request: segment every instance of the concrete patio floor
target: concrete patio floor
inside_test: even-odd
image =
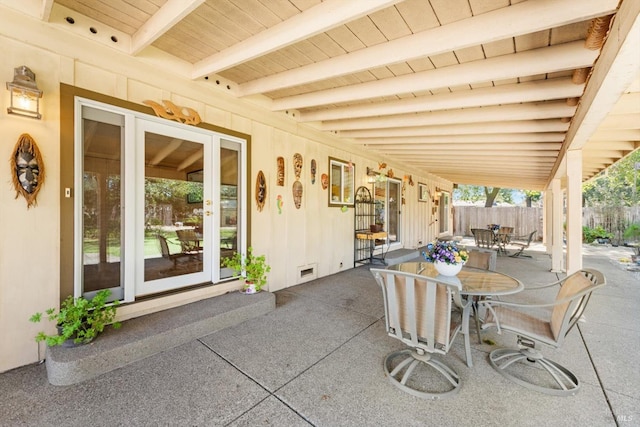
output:
[[[638,319],[640,296],[640,274],[628,271],[617,261],[626,248],[584,247],[584,266],[601,270],[609,283],[595,293],[578,328],[571,331],[562,349],[542,348],[544,354],[570,368],[582,382],[581,390],[573,397],[553,397],[525,389],[500,376],[488,363],[488,352],[499,346],[515,346],[515,336],[485,330],[483,338],[495,341],[496,345],[479,344],[472,330],[473,369],[464,363],[464,348],[460,336],[451,352],[442,359],[460,374],[463,384],[459,395],[448,400],[426,401],[397,390],[384,376],[381,362],[387,353],[403,345],[385,334],[381,293],[366,265],[275,293],[278,307],[268,314],[219,331],[80,384],[62,387],[49,385],[44,364],[25,366],[0,375],[0,426],[142,426],[146,425],[211,426],[428,426],[490,426],[494,425],[523,426],[631,426],[640,425],[640,374],[635,361],[640,348],[640,323]],[[533,259],[498,257],[497,270],[521,279],[527,285],[553,282],[558,276],[550,271],[550,256],[532,247]]]

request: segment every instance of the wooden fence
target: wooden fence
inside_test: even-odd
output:
[[[473,206],[454,206],[453,224],[454,228],[453,233],[456,235],[472,236],[471,228],[486,228],[488,224],[498,224],[504,226],[514,227],[514,235],[521,236],[527,235],[536,229],[537,232],[533,239],[541,240],[543,235],[543,208],[539,207],[493,207],[489,208]]]
[[[489,208],[473,206],[454,206],[453,234],[458,235],[471,236],[471,228],[486,228],[488,224],[497,224],[514,227],[514,234],[521,236],[526,235],[532,231],[537,230],[536,238],[541,241],[543,230],[543,207],[493,207]],[[607,231],[612,233],[616,239],[620,239],[626,228],[633,223],[640,224],[640,206],[632,207],[613,207],[583,208],[583,226],[594,228],[601,226]]]

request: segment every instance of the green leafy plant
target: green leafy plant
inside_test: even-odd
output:
[[[586,243],[591,243],[598,239],[613,239],[613,234],[605,230],[602,226],[598,226],[592,229],[592,228],[583,225],[583,241]]]
[[[58,312],[53,308],[46,310],[45,315],[39,312],[32,315],[29,320],[35,323],[40,322],[44,316],[50,321],[55,321],[58,329],[58,335],[48,335],[42,331],[37,334],[35,338],[36,342],[45,341],[48,346],[62,345],[66,340],[73,339],[75,344],[87,343],[94,339],[109,324],[113,323],[113,327],[117,329],[122,325],[118,322],[114,322],[118,300],[110,304],[106,302],[111,294],[111,290],[101,290],[90,300],[83,297],[75,298],[70,296],[63,301]]]
[[[640,224],[637,223],[633,223],[628,226],[625,230],[623,235],[625,239],[636,241],[640,239]]]
[[[260,291],[262,287],[266,284],[266,273],[271,272],[271,267],[266,264],[266,257],[263,255],[257,255],[253,254],[253,247],[248,247],[246,256],[236,252],[230,257],[223,258],[222,265],[235,271],[236,276],[242,275],[244,271],[246,276],[245,281],[245,289],[249,287],[249,285],[254,284],[256,291]]]

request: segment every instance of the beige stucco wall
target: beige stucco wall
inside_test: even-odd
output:
[[[320,187],[320,174],[328,172],[328,156],[352,161],[356,166],[356,185],[366,185],[366,167],[377,167],[378,158],[364,151],[360,152],[334,137],[298,123],[286,113],[273,113],[260,106],[261,100],[241,101],[210,82],[188,80],[188,66],[174,60],[167,62],[161,53],[150,47],[136,59],[99,44],[75,36],[65,30],[16,13],[0,6],[0,75],[5,82],[13,79],[13,67],[27,65],[36,73],[38,86],[44,91],[42,110],[43,121],[6,115],[9,93],[3,90],[0,108],[0,159],[0,201],[0,372],[37,361],[41,357],[33,337],[41,327],[27,322],[31,314],[57,305],[59,300],[60,224],[59,84],[64,83],[137,103],[147,100],[171,99],[178,105],[195,108],[207,123],[251,135],[252,141],[250,189],[252,193],[256,174],[260,170],[264,171],[268,185],[268,198],[263,211],[258,213],[252,197],[251,216],[252,244],[256,252],[265,254],[272,269],[269,278],[269,290],[273,292],[299,283],[299,267],[314,264],[319,278],[353,266],[353,208],[343,213],[339,208],[327,208],[327,192]],[[24,199],[14,199],[9,162],[13,147],[20,134],[29,132],[36,140],[44,157],[47,177],[38,198],[38,206],[27,211]],[[437,186],[451,190],[451,183],[419,175],[385,159],[398,177],[411,174],[415,186],[406,185],[402,215],[402,236],[405,247],[414,247],[435,237],[438,224],[433,222],[430,203],[418,203],[417,182],[427,183],[433,189]],[[120,318],[128,318],[219,294],[239,285],[227,284],[122,307]],[[292,158],[294,153],[301,153],[304,160],[302,209],[295,209],[291,189],[293,178]],[[276,187],[276,159],[283,155],[287,168],[285,187]],[[318,166],[316,185],[311,185],[309,177],[310,159],[316,159]],[[283,214],[278,214],[275,201],[278,194],[284,196]]]

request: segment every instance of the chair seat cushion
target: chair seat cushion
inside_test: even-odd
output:
[[[499,320],[497,323],[492,311],[487,309],[487,315],[485,319],[485,324],[498,323],[501,329],[509,330],[517,334],[520,332],[546,343],[551,344],[555,342],[554,336],[549,322],[523,312],[513,310],[507,307],[499,306],[494,306],[493,308]]]

